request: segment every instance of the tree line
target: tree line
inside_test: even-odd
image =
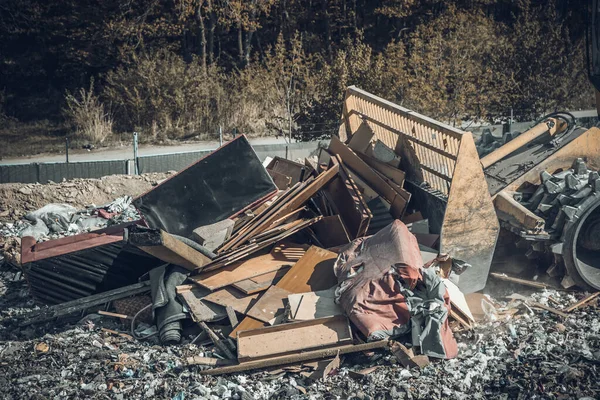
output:
[[[450,123],[477,119],[490,120],[506,116],[511,107],[519,117],[532,119],[550,110],[593,107],[593,90],[586,77],[585,56],[585,29],[589,13],[579,0],[91,0],[3,0],[0,6],[0,119],[16,127],[42,119],[69,126],[65,129],[98,143],[111,138],[112,133],[138,131],[150,138],[183,138],[215,134],[221,125],[226,132],[289,135],[305,140],[330,134],[337,127],[345,88],[352,84],[409,108]]]

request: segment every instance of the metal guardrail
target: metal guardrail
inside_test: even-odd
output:
[[[136,168],[129,168],[129,159],[116,160],[75,162],[43,163],[0,165],[0,183],[45,183],[51,180],[59,183],[62,179],[84,178],[98,178],[109,175],[120,174],[133,174]],[[165,172],[173,170],[178,171],[197,161],[204,156],[208,154],[213,150],[206,150],[202,151],[182,152],[147,156],[137,156],[137,173]],[[314,142],[302,142],[287,144],[257,145],[253,147],[260,159],[264,160],[267,156],[279,156],[294,160],[294,159],[307,157],[318,148],[319,143],[327,144],[327,142]]]

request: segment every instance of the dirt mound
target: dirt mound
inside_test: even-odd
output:
[[[9,222],[18,220],[28,212],[38,209],[49,203],[64,203],[69,204],[79,209],[93,204],[98,205],[105,204],[120,196],[127,195],[135,197],[145,192],[174,173],[154,173],[137,176],[127,175],[116,175],[108,176],[98,179],[75,179],[58,183],[50,182],[46,184],[0,184],[0,222]]]

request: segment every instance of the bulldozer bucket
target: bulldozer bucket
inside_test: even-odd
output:
[[[412,195],[411,202],[429,221],[431,232],[440,234],[440,252],[472,265],[460,275],[458,285],[463,292],[468,293],[480,290],[485,287],[499,230],[499,224],[473,139],[472,134],[441,123],[352,86],[347,89],[343,109],[343,119],[339,134],[342,140],[350,139],[360,129],[367,127],[374,133],[374,137],[395,151],[401,158],[400,168],[406,173],[405,187]]]

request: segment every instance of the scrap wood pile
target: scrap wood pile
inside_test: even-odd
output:
[[[27,315],[20,322],[21,327],[100,307],[112,306],[100,311],[103,316],[120,318],[131,325],[131,336],[139,340],[156,336],[164,344],[179,343],[189,330],[196,331],[193,343],[214,346],[211,352],[187,358],[188,365],[209,365],[204,374],[220,374],[339,358],[340,355],[389,347],[406,365],[423,367],[430,357],[444,359],[456,357],[457,347],[450,325],[457,329],[471,328],[473,320],[461,291],[447,279],[452,263],[447,256],[438,257],[437,236],[428,233],[427,221],[417,213],[407,213],[410,195],[404,188],[398,157],[379,142],[365,143],[360,154],[334,136],[328,149],[321,149],[316,162],[308,159],[302,164],[279,158],[267,160],[262,166],[242,136],[133,201],[144,219],[97,234],[93,233],[54,246],[24,243],[24,271],[37,299],[63,299],[35,285],[35,281],[54,282],[55,289],[70,288],[88,294]],[[123,271],[143,263],[147,270],[147,280],[106,290],[107,285],[90,287],[98,278],[75,269],[97,262],[98,252],[107,268],[96,273],[105,281],[114,274],[115,265]],[[203,187],[190,195],[180,187],[199,181],[200,166],[206,177]],[[239,165],[240,152],[246,154],[248,165]],[[48,278],[48,267],[53,270],[54,280]],[[215,177],[216,168],[223,174]]]

